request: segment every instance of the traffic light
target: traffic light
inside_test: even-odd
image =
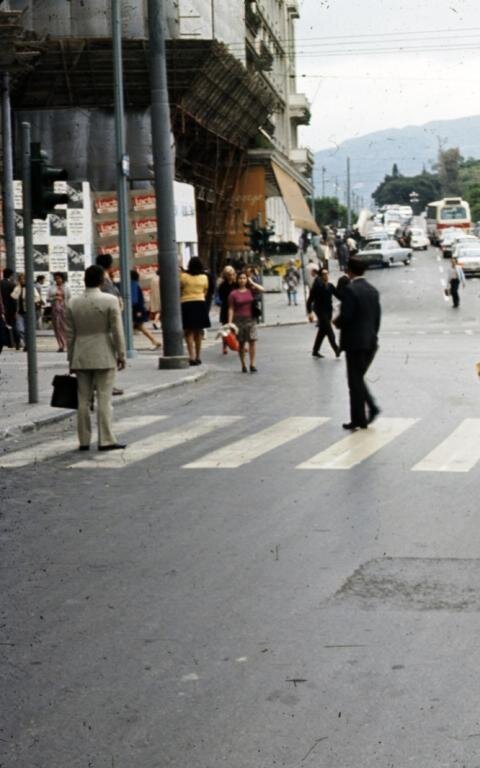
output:
[[[63,169],[48,166],[48,157],[46,152],[42,150],[40,143],[31,143],[31,150],[30,169],[31,173],[32,219],[46,219],[47,215],[53,211],[56,205],[65,204],[68,202],[68,195],[54,192],[54,182],[68,179],[68,173]]]
[[[275,234],[275,230],[270,227],[264,227],[259,231],[261,244],[261,250],[267,251],[269,243],[270,237]]]
[[[251,250],[256,252],[261,250],[262,244],[261,237],[262,239],[261,230],[257,229],[257,224],[255,219],[251,219],[249,223],[244,223],[245,239],[245,245]]]

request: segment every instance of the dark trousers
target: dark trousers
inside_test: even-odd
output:
[[[318,317],[318,330],[314,342],[312,353],[317,354],[325,337],[327,337],[333,350],[337,353],[339,349],[337,345],[334,332],[331,324],[331,320],[328,316],[324,315]]]
[[[367,422],[366,407],[371,411],[376,408],[373,398],[364,380],[364,378],[376,354],[376,349],[371,350],[346,351],[347,375],[350,399],[351,423],[357,426],[366,426]]]
[[[450,291],[452,298],[454,308],[459,306],[459,284],[460,282],[458,278],[453,278],[455,279],[450,280]]]

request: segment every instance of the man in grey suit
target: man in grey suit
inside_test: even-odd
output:
[[[81,296],[74,298],[66,308],[66,324],[67,354],[71,372],[76,372],[78,383],[78,418],[77,422],[80,450],[89,450],[91,438],[90,405],[94,387],[97,392],[98,447],[100,451],[123,449],[126,445],[118,443],[112,430],[112,415],[111,400],[115,371],[125,368],[125,343],[118,299],[101,291],[104,275],[101,266],[91,266],[85,270],[85,293]]]
[[[348,387],[349,386],[351,421],[342,425],[344,429],[353,431],[366,428],[380,412],[364,380],[365,375],[375,356],[378,346],[378,334],[380,325],[381,313],[379,294],[376,288],[366,281],[363,276],[365,268],[364,263],[352,256],[348,262],[348,274],[350,281],[345,287],[342,293],[340,314],[333,323],[340,329],[340,348],[344,350],[346,355]]]

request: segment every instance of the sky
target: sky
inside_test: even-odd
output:
[[[306,94],[311,102],[312,119],[310,125],[300,129],[300,144],[315,151],[333,147],[346,139],[389,128],[423,124],[431,120],[456,118],[480,114],[480,0],[299,0],[300,20],[296,22],[296,45],[297,91]]]

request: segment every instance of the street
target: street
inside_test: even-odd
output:
[[[372,270],[365,275],[381,292],[383,316],[379,351],[367,378],[383,412],[369,430],[347,435],[340,425],[349,418],[344,355],[337,361],[325,340],[322,360],[312,359],[313,325],[259,329],[257,375],[243,375],[236,355],[221,356],[220,342],[204,351],[210,374],[200,381],[125,405],[115,416],[127,451],[108,454],[75,452],[75,432],[68,422],[3,441],[0,455],[2,595],[1,628],[2,670],[0,768],[336,768],[480,766],[478,695],[480,580],[478,502],[480,443],[479,384],[474,365],[480,359],[479,282],[470,279],[456,311],[442,293],[443,263],[433,248],[415,255],[411,265]]]

